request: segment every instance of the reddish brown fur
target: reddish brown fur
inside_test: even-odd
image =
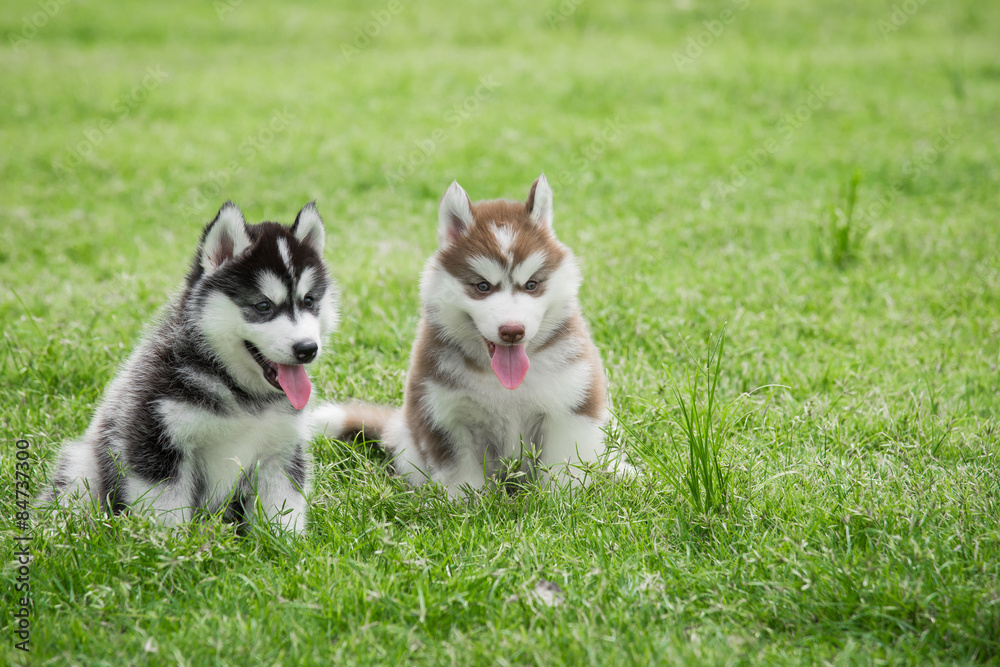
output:
[[[590,362],[591,372],[591,379],[587,391],[587,397],[582,403],[574,408],[574,413],[596,420],[604,419],[604,413],[607,397],[607,382],[596,346],[590,343],[582,351],[580,357],[585,358]],[[583,324],[582,319],[579,324]]]
[[[441,334],[440,330],[423,319],[420,323],[406,388],[405,415],[406,424],[412,435],[415,445],[428,461],[437,466],[447,465],[453,457],[452,447],[445,434],[434,427],[427,411],[423,409],[424,398],[426,391],[425,382],[429,380],[447,386],[455,386],[450,377],[441,373],[433,356],[434,352],[444,346],[452,347]],[[478,364],[464,356],[466,366],[481,370]]]
[[[580,405],[574,407],[574,413],[597,420],[602,418],[606,402],[607,386],[602,364],[597,350],[591,340],[587,326],[582,317],[579,313],[573,313],[553,334],[534,350],[535,355],[570,337],[587,342],[580,350],[574,361],[585,360],[590,363],[592,371],[586,397]]]
[[[539,250],[545,253],[546,261],[538,274],[543,279],[565,260],[566,251],[549,229],[531,219],[528,206],[519,202],[504,200],[491,200],[472,204],[471,209],[475,222],[460,240],[439,251],[438,258],[443,268],[454,277],[467,283],[477,282],[480,278],[470,268],[468,262],[470,258],[480,256],[492,258],[504,265],[511,259],[515,266]],[[493,229],[500,226],[510,226],[516,234],[510,256],[504,256]]]
[[[469,266],[470,258],[483,257],[495,260],[502,266],[517,266],[533,254],[543,252],[545,262],[532,278],[540,283],[533,293],[536,297],[544,292],[545,281],[567,258],[569,251],[559,242],[546,224],[532,219],[531,214],[535,199],[536,181],[525,203],[505,200],[482,201],[470,206],[474,223],[465,229],[462,220],[453,220],[456,230],[436,253],[437,262],[448,274],[465,283],[472,298],[483,298],[489,294],[480,294],[475,286],[484,279]],[[434,425],[427,404],[429,383],[456,389],[455,379],[442,371],[438,361],[442,356],[459,354],[468,373],[490,373],[489,364],[482,359],[471,358],[424,315],[420,322],[407,380],[403,417],[414,447],[430,467],[446,467],[454,461],[455,453],[450,437]],[[584,396],[572,413],[598,421],[604,419],[607,396],[606,381],[598,352],[590,338],[586,323],[575,310],[533,353],[542,352],[568,339],[578,341],[568,347],[574,361],[587,361],[592,369]],[[345,430],[352,428],[368,436],[379,435],[391,411],[371,406],[355,406],[349,412],[351,419]],[[495,232],[498,227],[509,227],[514,234],[509,253],[504,253]],[[524,289],[524,285],[513,285],[514,289]]]
[[[355,441],[360,435],[364,440],[373,441],[380,440],[383,436],[385,425],[396,411],[395,409],[362,403],[355,403],[345,407],[346,419],[342,429],[337,439],[345,441]]]

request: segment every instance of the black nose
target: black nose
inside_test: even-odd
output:
[[[312,361],[316,356],[318,349],[318,343],[308,340],[306,341],[301,341],[293,345],[293,352],[297,360],[302,363],[307,363]]]

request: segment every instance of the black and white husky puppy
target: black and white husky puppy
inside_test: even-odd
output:
[[[605,452],[606,381],[600,357],[581,315],[577,296],[582,277],[573,254],[553,233],[553,193],[543,174],[533,184],[525,203],[498,199],[472,204],[466,192],[454,181],[440,203],[438,227],[439,248],[426,264],[421,281],[422,316],[412,353],[402,410],[391,410],[363,404],[324,405],[314,412],[317,429],[334,438],[345,439],[362,430],[368,438],[380,439],[397,472],[417,484],[431,479],[443,483],[453,496],[464,486],[479,488],[504,465],[503,459],[522,457],[526,450],[533,450],[534,457],[521,458],[531,475],[535,458],[564,480],[580,481],[579,462],[596,462]]]
[[[187,520],[199,513],[223,510],[230,519],[250,522],[259,512],[289,531],[305,529],[305,498],[310,480],[305,445],[310,435],[304,411],[312,386],[304,368],[321,354],[325,339],[338,322],[338,295],[323,261],[325,231],[314,204],[305,205],[290,228],[271,221],[248,226],[240,209],[228,201],[206,229],[180,295],[169,304],[113,380],[83,437],[64,444],[52,480],[51,497],[66,505],[75,497],[89,497],[116,514],[127,508],[150,510],[164,524]]]

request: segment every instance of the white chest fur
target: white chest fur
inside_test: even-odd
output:
[[[515,453],[513,449],[523,440],[526,445],[546,418],[568,416],[574,407],[582,403],[590,390],[591,364],[586,359],[570,363],[551,363],[542,355],[538,355],[521,386],[512,391],[504,388],[492,373],[452,375],[456,379],[461,378],[457,387],[431,383],[427,388],[428,405],[432,419],[439,427],[462,440],[467,436],[473,441],[494,447],[500,456],[509,456]]]
[[[192,458],[206,479],[209,498],[217,500],[227,496],[243,475],[253,483],[257,464],[267,464],[271,459],[286,459],[298,444],[305,441],[307,436],[307,425],[300,415],[277,410],[266,410],[255,414],[240,412],[223,416],[176,401],[162,400],[158,406],[174,446]],[[268,465],[280,465],[280,461],[273,461]]]

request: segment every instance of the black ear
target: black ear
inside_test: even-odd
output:
[[[468,231],[474,223],[474,219],[471,209],[471,202],[467,194],[457,181],[453,181],[442,199],[439,210],[439,225],[438,234],[440,248],[449,245]]]
[[[322,256],[325,243],[325,231],[323,222],[313,201],[303,207],[298,214],[292,228],[293,235],[302,243],[313,248],[319,256]]]
[[[212,274],[227,262],[244,252],[250,245],[250,239],[246,230],[246,225],[243,214],[237,206],[228,200],[221,208],[215,218],[206,229],[201,250],[201,265],[206,274]]]

